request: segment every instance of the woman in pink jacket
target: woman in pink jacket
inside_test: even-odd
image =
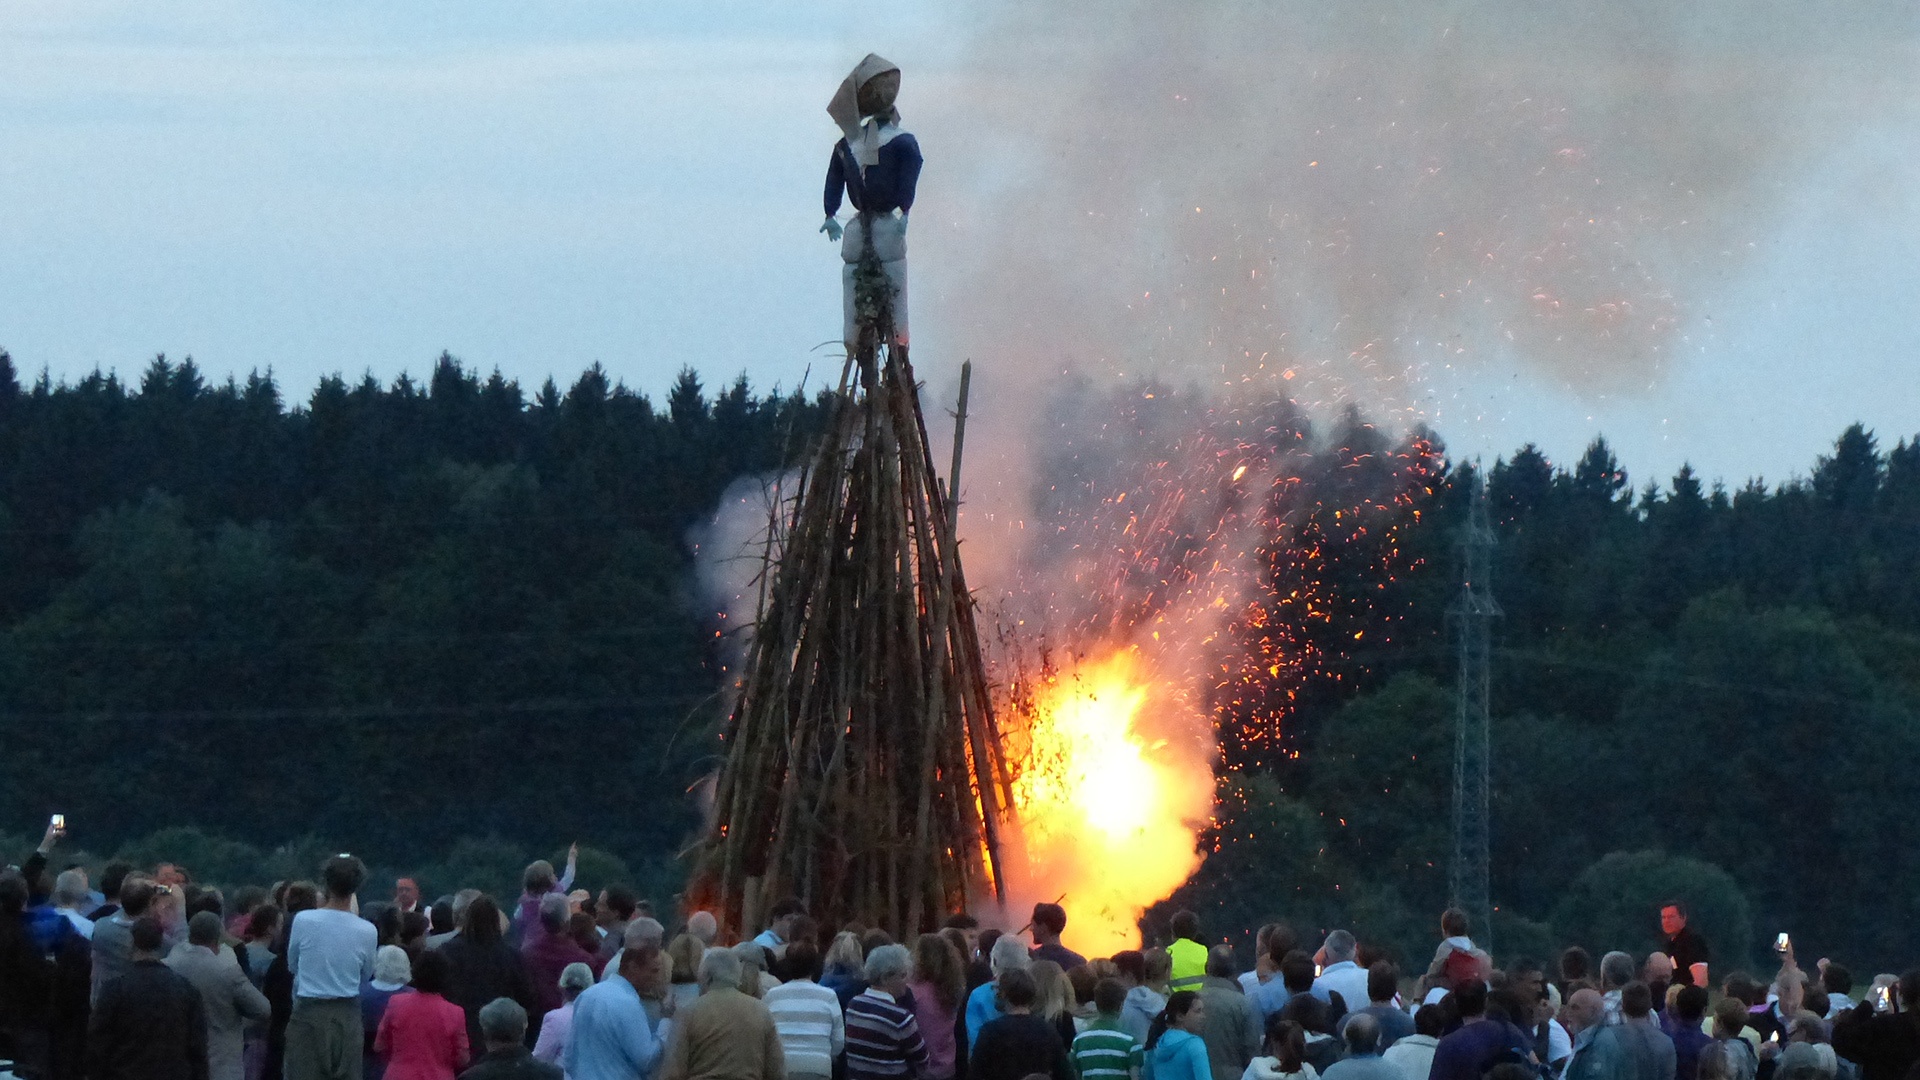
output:
[[[386,1062],[385,1080],[452,1080],[470,1061],[465,1012],[443,996],[450,971],[446,959],[438,951],[427,951],[414,963],[412,983],[415,992],[396,994],[389,1002],[377,1030],[374,1049]]]

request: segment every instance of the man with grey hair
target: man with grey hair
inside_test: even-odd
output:
[[[1214,1080],[1238,1080],[1261,1050],[1262,1028],[1260,1015],[1237,981],[1237,969],[1231,945],[1215,945],[1209,950],[1199,993],[1204,1007],[1204,1019],[1200,1031]]]
[[[1604,1024],[1608,1026],[1616,1025],[1622,1022],[1621,1005],[1621,994],[1624,987],[1634,981],[1636,973],[1633,959],[1630,954],[1617,950],[1606,953],[1601,960],[1600,973],[1602,996],[1605,1013]]]
[[[66,920],[77,933],[91,941],[95,924],[86,917],[86,910],[91,900],[86,872],[82,869],[73,868],[61,872],[57,877],[51,897],[51,902],[56,913]]]
[[[1330,1066],[1324,1074],[1325,1080],[1406,1080],[1398,1067],[1384,1060],[1380,1053],[1381,1028],[1379,1020],[1372,1014],[1363,1012],[1354,1014],[1345,1026],[1344,1035],[1348,1056]]]
[[[1003,935],[995,940],[989,954],[989,966],[994,978],[974,989],[968,997],[964,1013],[969,1050],[977,1040],[982,1026],[1002,1015],[997,996],[999,976],[1006,971],[1028,969],[1031,964],[1031,957],[1024,944],[1010,935]]]
[[[466,888],[455,893],[452,900],[452,929],[429,935],[425,940],[425,947],[429,949],[439,949],[458,935],[458,928],[464,924],[466,911],[473,901],[483,894],[480,889]]]
[[[928,1051],[913,1008],[905,1003],[907,982],[912,970],[912,957],[907,947],[893,943],[872,950],[866,962],[867,989],[848,1002],[845,1012],[845,1056],[847,1080],[908,1080],[925,1070]],[[1024,952],[1024,946],[1015,938],[1001,938]]]
[[[712,949],[703,954],[698,974],[702,994],[679,1012],[668,1046],[662,1080],[785,1080],[784,1056],[773,1019],[763,1002],[739,990],[743,967],[739,956],[729,949]],[[568,1075],[581,1079],[569,1066]]]
[[[564,1074],[559,1067],[536,1060],[524,1045],[529,1019],[525,1010],[511,998],[500,997],[482,1007],[477,1017],[485,1045],[485,1053],[467,1070],[460,1074],[461,1080],[563,1080]]]
[[[686,932],[701,942],[703,948],[711,948],[718,934],[717,918],[710,912],[700,910],[692,913],[687,920]]]
[[[205,1020],[209,1080],[245,1080],[244,1038],[247,1022],[268,1019],[271,1011],[268,1000],[241,969],[233,952],[219,949],[224,932],[221,917],[210,910],[194,914],[188,925],[188,938],[163,962],[200,992]]]
[[[661,927],[651,919],[636,919],[629,923],[616,967],[608,963],[613,973],[579,995],[574,1004],[571,1032],[563,1060],[566,1075],[576,1080],[647,1080],[664,1056],[664,1045],[672,1036],[675,998],[668,994],[661,1003],[662,1016],[656,1028],[642,1001],[640,987],[650,987],[657,978]]]
[[[641,947],[649,948],[656,954],[664,948],[664,927],[657,921],[649,917],[637,916],[630,920],[623,934],[621,947],[614,951],[600,974],[600,981],[604,982],[619,970],[629,942],[638,942]]]
[[[1331,1014],[1336,1019],[1346,1011],[1365,1008],[1368,1000],[1367,971],[1355,962],[1357,944],[1353,935],[1347,930],[1334,930],[1327,936],[1315,961],[1323,969],[1311,988],[1314,996],[1337,1006]],[[1342,998],[1338,1004],[1332,1000],[1336,992]]]

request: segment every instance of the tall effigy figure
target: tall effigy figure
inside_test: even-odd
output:
[[[825,222],[819,230],[842,243],[844,339],[851,354],[858,350],[865,306],[865,321],[872,321],[879,310],[890,314],[892,334],[889,344],[902,348],[908,345],[906,230],[923,159],[915,137],[900,128],[895,102],[900,86],[900,70],[876,54],[868,54],[842,83],[826,110],[845,135],[835,146],[828,167],[824,196]],[[856,213],[843,231],[837,219],[844,192]],[[870,247],[877,278],[863,282],[860,266]],[[881,280],[887,285],[885,298],[872,295]]]

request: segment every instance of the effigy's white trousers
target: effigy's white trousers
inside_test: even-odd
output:
[[[894,330],[893,344],[904,347],[909,344],[908,321],[906,247],[905,240],[906,222],[904,217],[888,214],[873,217],[872,240],[875,254],[891,287]],[[862,217],[856,215],[846,227],[842,239],[843,275],[843,338],[851,352],[855,348],[858,338],[855,274],[865,243],[866,232]]]

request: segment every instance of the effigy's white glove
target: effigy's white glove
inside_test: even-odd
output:
[[[826,234],[830,241],[837,242],[841,240],[843,233],[842,227],[836,219],[828,216],[818,231]]]

